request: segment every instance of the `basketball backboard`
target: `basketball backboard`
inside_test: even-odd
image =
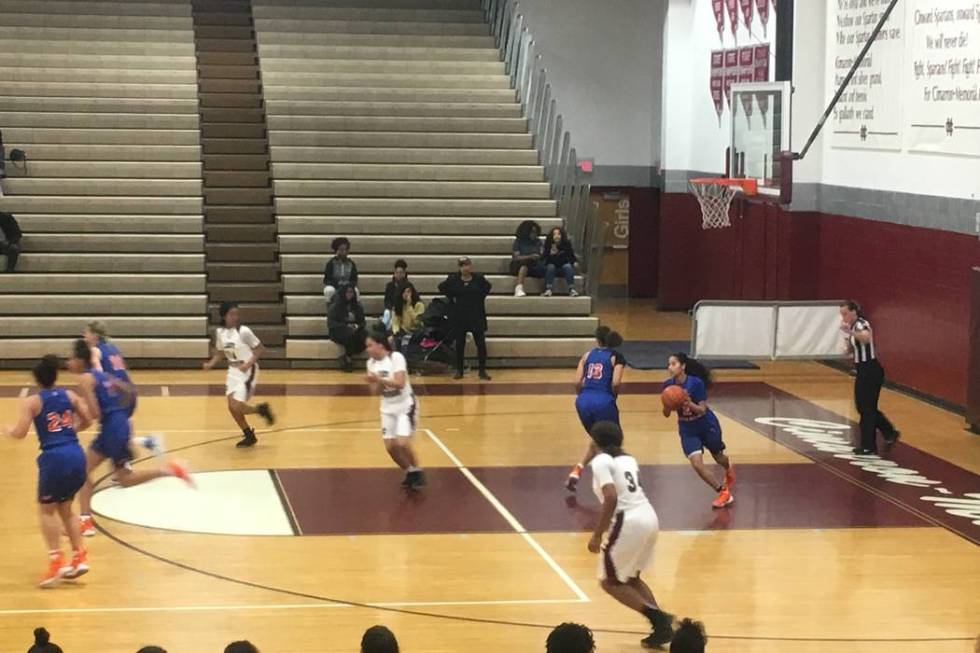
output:
[[[785,203],[790,202],[792,179],[792,156],[785,154],[791,152],[791,82],[786,81],[737,83],[731,86],[732,131],[728,165],[729,176],[755,179],[758,184],[758,194],[764,198]]]

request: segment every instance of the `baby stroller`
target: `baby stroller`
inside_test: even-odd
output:
[[[400,349],[405,356],[410,371],[420,373],[445,373],[454,360],[455,353],[451,343],[453,335],[451,321],[452,304],[444,298],[436,298],[431,301],[422,316],[422,328],[408,338],[406,342],[402,342]]]

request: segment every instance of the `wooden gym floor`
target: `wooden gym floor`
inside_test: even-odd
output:
[[[0,528],[0,651],[25,650],[35,626],[45,625],[66,652],[134,653],[142,644],[159,644],[172,653],[220,651],[232,639],[249,638],[265,653],[356,650],[363,629],[380,622],[394,629],[405,652],[542,651],[549,628],[563,621],[581,621],[595,630],[599,652],[639,650],[644,621],[602,594],[595,581],[596,559],[585,550],[596,505],[588,476],[574,499],[560,485],[586,444],[573,405],[572,370],[496,370],[492,383],[413,378],[423,415],[415,443],[431,482],[419,495],[407,497],[377,435],[377,399],[366,395],[359,376],[335,372],[262,370],[257,399],[271,402],[280,419],[253,450],[235,450],[236,432],[223,404],[223,372],[136,371],[140,392],[137,433],[162,432],[167,449],[198,472],[197,492],[169,479],[122,491],[103,483],[95,504],[99,534],[87,541],[93,570],[82,581],[42,592],[33,585],[45,561],[34,504],[36,439],[0,441],[2,510]],[[621,403],[627,450],[636,455],[663,528],[648,579],[664,609],[705,622],[712,652],[971,652],[980,626],[980,440],[963,430],[963,418],[901,394],[884,391],[882,408],[904,432],[889,461],[849,457],[846,443],[855,433],[851,378],[816,363],[763,363],[758,370],[721,370],[710,401],[721,418],[730,454],[740,474],[734,506],[713,512],[710,490],[694,477],[680,450],[675,423],[660,416],[657,392],[663,372],[630,370]],[[686,340],[689,326],[684,315],[657,315],[643,303],[609,302],[602,317],[630,338]],[[7,423],[31,378],[26,372],[0,374],[0,416]]]

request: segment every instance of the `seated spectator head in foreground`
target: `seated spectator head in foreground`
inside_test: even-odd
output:
[[[361,653],[399,653],[399,645],[393,633],[387,627],[380,625],[369,627],[362,636],[361,645]]]
[[[403,282],[408,278],[407,263],[404,259],[399,259],[394,262],[393,279],[397,284]]]
[[[246,640],[241,640],[230,643],[224,650],[224,653],[259,653],[259,650],[250,642]]]
[[[161,647],[153,645],[143,647],[136,652],[139,653],[167,653],[167,651]]]
[[[57,645],[50,642],[50,635],[47,630],[42,627],[34,630],[34,645],[28,649],[28,653],[63,653],[62,649]]]
[[[338,258],[343,259],[347,257],[350,249],[350,240],[346,237],[337,237],[332,241],[331,246],[334,253]]]
[[[546,640],[546,653],[592,653],[596,650],[592,632],[588,627],[580,624],[565,622],[554,628]]]
[[[669,650],[672,653],[704,653],[707,641],[707,637],[702,623],[694,621],[689,618],[685,618],[676,629],[671,642]]]

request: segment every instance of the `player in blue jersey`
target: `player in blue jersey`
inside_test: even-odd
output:
[[[134,470],[129,466],[133,457],[130,447],[129,405],[134,395],[133,386],[115,376],[92,367],[90,349],[84,339],[75,340],[69,367],[71,371],[81,376],[79,386],[80,394],[94,418],[100,421],[100,433],[91,443],[86,455],[88,476],[107,459],[112,463],[114,480],[124,487],[128,487],[166,476],[174,476],[193,486],[188,470],[183,464],[172,461],[158,468]],[[91,515],[91,500],[93,489],[91,479],[87,477],[79,495],[83,535],[95,535]]]
[[[575,404],[580,420],[588,435],[594,425],[599,422],[611,422],[619,426],[619,410],[616,402],[619,392],[626,364],[625,358],[615,349],[623,344],[621,335],[606,326],[599,326],[595,333],[596,347],[583,355],[579,362],[576,373],[576,389],[578,394]],[[567,479],[565,486],[568,491],[575,492],[582,471],[597,454],[598,450],[590,435],[587,451],[582,461],[574,466]]]
[[[78,441],[76,429],[85,429],[93,419],[85,403],[74,392],[55,386],[60,362],[56,355],[47,355],[38,362],[32,371],[40,392],[22,400],[18,422],[4,429],[9,436],[19,439],[26,437],[32,422],[39,440],[41,452],[37,459],[38,469],[38,496],[41,530],[48,549],[49,565],[39,583],[42,588],[52,587],[63,578],[77,578],[89,570],[77,519],[72,510],[73,499],[85,483],[86,471],[85,455]],[[73,552],[70,564],[66,565],[60,542],[62,530],[67,533]]]
[[[707,390],[711,383],[711,372],[705,365],[683,353],[677,353],[669,357],[667,368],[671,378],[664,382],[663,387],[677,385],[684,389],[688,398],[677,411],[679,432],[683,450],[695,471],[703,481],[718,493],[711,505],[715,508],[721,508],[731,504],[734,500],[732,492],[736,480],[734,466],[725,453],[726,446],[723,440],[720,423],[707,404]],[[704,467],[703,456],[704,448],[708,450],[716,462],[726,470],[722,484]],[[669,417],[671,410],[664,407],[664,416]]]
[[[107,324],[99,320],[88,322],[82,336],[92,352],[92,367],[109,374],[128,384],[133,385],[125,359],[117,345],[109,340]],[[161,434],[156,433],[132,439],[155,455],[162,453],[163,447]],[[134,388],[133,399],[129,406],[130,428],[131,433],[135,434],[135,430],[132,420],[137,403],[137,399]]]

